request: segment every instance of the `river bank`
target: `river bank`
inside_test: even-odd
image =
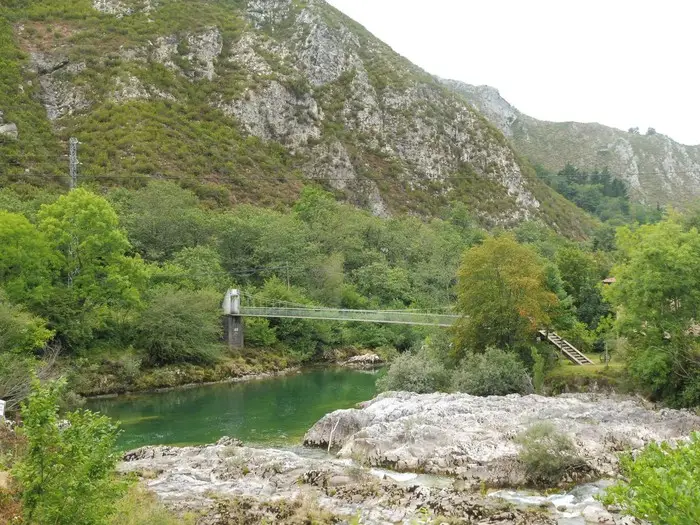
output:
[[[85,398],[101,398],[146,393],[155,393],[176,389],[263,379],[296,372],[302,368],[347,366],[358,369],[372,369],[385,362],[384,358],[358,348],[342,348],[332,352],[320,359],[302,360],[295,355],[270,349],[247,349],[225,354],[214,363],[201,365],[187,364],[145,367],[136,356],[119,354],[116,358],[109,354],[77,359],[59,361],[60,371],[69,378],[72,391]]]

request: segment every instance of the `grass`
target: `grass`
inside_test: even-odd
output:
[[[601,389],[608,389],[618,391],[626,391],[625,364],[614,360],[607,365],[603,363],[598,363],[591,365],[577,365],[567,360],[561,362],[553,369],[547,373],[545,380],[545,389],[554,394],[573,391],[577,392]],[[588,356],[595,362],[600,356],[592,354]]]
[[[195,517],[189,513],[181,516],[176,515],[168,510],[150,493],[138,484],[133,484],[123,498],[117,502],[115,514],[108,520],[108,525],[194,525]]]

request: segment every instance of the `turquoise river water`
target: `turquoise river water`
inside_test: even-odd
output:
[[[156,444],[182,445],[211,443],[226,435],[238,438],[249,444],[282,445],[300,444],[305,432],[322,416],[336,409],[349,408],[359,402],[374,398],[377,373],[338,368],[311,369],[310,370],[273,378],[235,383],[227,383],[153,393],[88,400],[87,408],[99,411],[121,423],[120,447],[127,449]]]

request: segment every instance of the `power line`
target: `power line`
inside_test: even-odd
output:
[[[360,176],[356,177],[338,176],[310,176],[246,174],[227,178],[226,182],[232,182],[250,180],[264,180],[285,182],[286,181],[338,181],[353,182],[376,181],[386,181],[385,177],[376,177]],[[156,180],[160,179],[185,181],[190,182],[207,181],[208,174],[197,178],[178,175],[157,174],[131,174],[84,174],[83,178],[87,180],[98,179],[123,179]],[[411,182],[440,182],[448,180],[462,180],[473,179],[483,177],[478,174],[455,174],[432,178],[421,178],[409,180]],[[6,176],[10,178],[29,178],[34,180],[44,178],[65,179],[65,175],[55,174],[39,174],[17,173]],[[664,172],[637,172],[636,175],[658,175],[681,174],[692,174],[700,177],[700,169],[698,170],[679,170],[668,173]],[[213,173],[220,176],[221,174]]]

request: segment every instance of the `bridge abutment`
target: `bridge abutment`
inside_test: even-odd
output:
[[[224,333],[224,339],[231,349],[240,349],[244,348],[244,324],[243,317],[239,315],[223,315]]]

